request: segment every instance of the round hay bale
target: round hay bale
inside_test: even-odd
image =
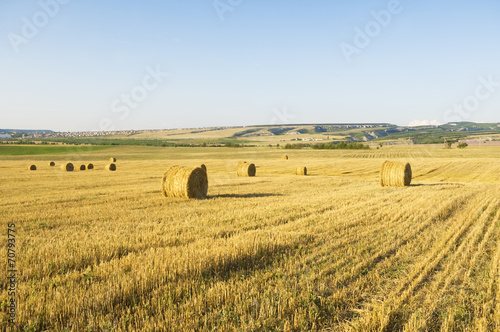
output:
[[[412,176],[412,172],[411,167],[409,163],[399,162],[386,161],[381,165],[380,178],[380,182],[381,186],[395,186],[399,187],[408,186],[411,184]]]
[[[63,163],[65,164],[61,165],[61,170],[64,171],[70,172],[74,170],[74,165],[71,163]]]
[[[89,170],[94,169],[94,165],[91,163],[90,162],[87,166],[88,171]]]
[[[190,168],[177,166],[173,166],[165,172],[162,181],[162,192],[163,196],[168,197],[190,198],[205,199],[207,195],[208,185],[207,172],[200,167],[194,168]]]
[[[307,168],[305,167],[297,167],[296,171],[296,175],[307,175]]]
[[[37,165],[30,165],[28,169],[32,171],[33,171],[37,169],[36,166]]]
[[[56,166],[55,165],[55,162],[51,161],[50,163],[49,161],[49,166],[52,167]]]
[[[206,172],[207,172],[207,168],[206,168],[205,164],[201,164],[200,167],[202,169]]]
[[[237,175],[240,177],[252,177],[256,175],[256,168],[254,164],[253,163],[249,163],[243,162],[241,163],[239,163],[237,169]]]
[[[114,163],[110,163],[112,164],[109,164],[105,166],[105,170],[110,171],[116,171],[116,165]]]
[[[82,171],[86,170],[86,165],[83,165],[83,163],[80,167],[80,171]]]
[[[116,162],[116,158],[112,157],[108,160],[112,163]]]
[[[284,160],[288,160],[288,156],[287,155],[283,155],[282,158]]]

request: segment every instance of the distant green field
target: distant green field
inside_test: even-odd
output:
[[[0,146],[0,155],[52,155],[61,154],[80,153],[96,151],[110,148],[110,146],[51,146],[35,145],[31,146],[19,145],[20,146],[13,145],[7,146],[3,145],[5,146]]]

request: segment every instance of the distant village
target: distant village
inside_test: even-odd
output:
[[[31,139],[54,138],[67,138],[90,137],[110,136],[115,135],[130,135],[138,133],[139,131],[130,130],[118,131],[93,131],[71,132],[64,132],[42,131],[37,131],[11,130],[13,131],[2,130],[0,133],[0,137],[7,138],[12,138],[10,137],[25,139]]]

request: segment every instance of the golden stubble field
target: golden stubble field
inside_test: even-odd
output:
[[[40,331],[185,331],[193,330],[236,331],[307,331],[312,330],[353,331],[455,331],[459,330],[494,331],[500,328],[500,147],[463,149],[412,146],[353,151],[289,150],[266,149],[117,147],[90,153],[65,156],[0,156],[0,212],[3,226],[0,241],[3,262],[2,273],[6,273],[7,223],[16,223],[17,308],[15,325],[7,325],[7,278],[0,274],[1,330]],[[165,199],[161,194],[161,179],[164,171],[171,165],[195,166],[201,163],[208,167],[209,189],[207,200]],[[413,185],[405,188],[379,187],[379,167],[385,159],[411,162],[413,170]],[[58,166],[64,161],[93,162],[97,170],[66,173],[46,165],[53,159]],[[239,160],[253,162],[258,166],[256,178],[236,178],[236,165]],[[107,172],[102,169],[111,155],[117,159],[117,172]],[[310,176],[294,176],[296,166],[307,166]],[[38,171],[27,171],[30,163],[38,165]],[[280,159],[285,152],[290,160]]]

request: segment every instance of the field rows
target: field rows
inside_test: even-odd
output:
[[[381,188],[377,176],[379,159],[358,164],[357,159],[336,158],[326,165],[327,157],[309,161],[314,174],[308,178],[288,175],[282,161],[263,160],[257,178],[238,178],[229,172],[233,163],[223,159],[208,160],[210,188],[209,199],[202,201],[163,198],[160,194],[161,171],[169,161],[125,162],[116,174],[100,171],[69,174],[48,170],[23,175],[17,170],[18,161],[4,162],[0,190],[13,192],[0,203],[1,219],[14,221],[18,230],[18,325],[35,330],[92,330],[96,331],[141,330],[352,330],[359,331],[400,330],[500,330],[500,211],[499,168],[491,157],[482,160],[418,159],[414,161],[414,186],[406,188]],[[3,304],[7,298],[5,278],[1,278]],[[195,164],[197,160],[179,159],[175,163]],[[5,251],[5,237],[2,233],[1,250]]]

